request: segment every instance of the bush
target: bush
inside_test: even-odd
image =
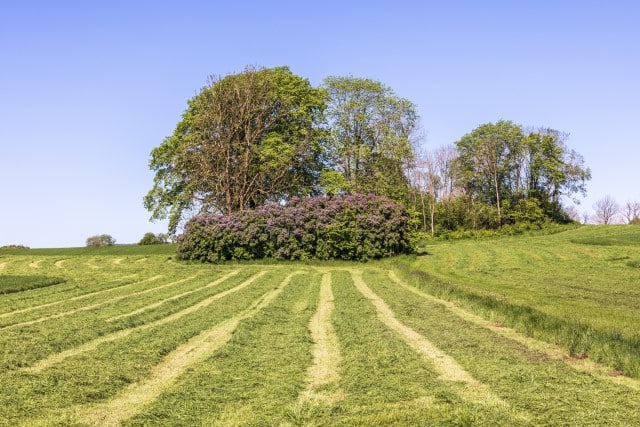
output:
[[[111,236],[107,234],[103,234],[101,235],[97,235],[87,238],[86,243],[86,247],[96,247],[113,246],[115,243],[115,239]]]
[[[282,260],[334,259],[351,260],[362,260],[375,259],[392,255],[411,252],[409,215],[403,206],[384,197],[371,195],[348,195],[335,197],[294,198],[285,205],[271,204],[252,210],[242,211],[226,215],[200,215],[187,222],[184,233],[178,240],[178,257],[182,259],[216,262],[227,260],[247,260],[273,257]]]
[[[143,237],[138,244],[141,245],[149,245],[164,244],[168,242],[168,239],[166,235],[160,233],[156,235],[156,234],[149,232],[148,231]]]
[[[24,245],[18,244],[10,244],[12,245],[7,245],[0,247],[0,249],[30,249],[29,247]]]

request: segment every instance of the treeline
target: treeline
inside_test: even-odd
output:
[[[512,224],[569,220],[562,207],[562,198],[584,193],[590,174],[580,155],[566,146],[566,134],[550,129],[526,130],[520,125],[505,120],[480,126],[451,146],[424,153],[420,151],[419,122],[416,106],[378,81],[351,77],[327,77],[319,87],[313,87],[308,80],[293,74],[287,67],[267,68],[248,68],[237,74],[215,77],[190,101],[175,131],[151,152],[150,168],[155,172],[154,185],[143,201],[154,219],[168,219],[171,234],[197,214],[225,215],[258,208],[270,203],[283,203],[296,197],[372,194],[401,202],[412,214],[416,228],[435,234],[464,229],[493,229]]]
[[[509,121],[500,121],[482,125],[460,139],[454,145],[443,147],[427,153],[418,159],[409,173],[412,190],[410,204],[420,213],[423,230],[435,234],[458,230],[498,229],[505,225],[526,224],[541,224],[548,221],[564,223],[573,220],[562,204],[562,198],[586,193],[586,182],[591,176],[581,155],[566,146],[567,135],[555,130],[545,128],[526,131],[522,126]]]

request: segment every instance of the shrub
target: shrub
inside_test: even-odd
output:
[[[98,247],[111,246],[115,244],[115,239],[111,236],[107,234],[103,234],[101,235],[97,235],[87,238],[86,243],[86,247]]]
[[[409,215],[403,206],[384,197],[371,195],[347,195],[335,197],[294,198],[285,205],[269,204],[254,210],[247,210],[225,215],[200,215],[187,222],[184,233],[178,240],[178,258],[217,263],[226,260],[257,259],[271,257],[283,260],[333,259],[352,260],[375,259],[392,255],[411,252]]]
[[[166,235],[160,233],[156,235],[156,234],[149,232],[147,232],[139,242],[138,244],[141,245],[149,245],[164,244],[168,242],[168,239]]]
[[[12,245],[7,245],[0,247],[0,249],[30,249],[29,247],[24,245],[18,244],[10,244]]]

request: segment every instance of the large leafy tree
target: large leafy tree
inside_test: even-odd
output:
[[[327,77],[324,82],[324,87],[328,93],[328,106],[326,114],[329,127],[328,157],[334,171],[342,175],[342,180],[336,179],[335,174],[329,174],[333,182],[344,182],[344,191],[355,193],[373,193],[387,196],[397,199],[405,199],[408,193],[409,183],[405,173],[414,158],[412,139],[415,135],[418,119],[415,106],[408,100],[398,97],[391,89],[376,81],[350,77]]]
[[[307,80],[295,75],[286,67],[265,69],[247,68],[241,73],[215,78],[188,102],[188,106],[174,132],[151,152],[150,168],[155,172],[154,185],[144,199],[145,207],[152,212],[152,219],[169,219],[169,230],[174,233],[182,220],[191,213],[215,212],[226,213],[251,208],[270,200],[280,200],[312,191],[320,173],[323,153],[320,127],[326,96],[322,89],[313,88]]]
[[[505,194],[511,186],[511,178],[517,159],[521,154],[524,136],[521,126],[515,124],[510,121],[500,121],[494,124],[483,124],[470,133],[462,137],[456,144],[459,155],[457,163],[457,171],[460,184],[468,194],[476,196],[483,201],[496,207],[499,225],[502,223],[502,207]]]

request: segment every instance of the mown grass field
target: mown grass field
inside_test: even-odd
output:
[[[578,358],[587,357],[606,364],[627,375],[640,379],[640,226],[588,226],[552,235],[531,237],[507,237],[474,241],[442,242],[428,247],[429,256],[402,260],[402,270],[412,272],[406,278],[425,291],[460,303],[485,317],[518,329],[525,333],[562,346],[568,350],[570,356]]]
[[[637,335],[640,268],[632,266],[640,257],[636,229],[593,227],[547,236],[493,239],[479,242],[442,243],[428,247],[430,256],[401,258],[373,263],[282,263],[205,265],[177,263],[171,256],[172,247],[15,251],[0,251],[0,284],[5,277],[39,277],[28,283],[48,283],[41,278],[57,278],[61,282],[0,294],[0,425],[192,426],[197,425],[635,425],[640,417],[640,381],[631,368],[627,377],[604,358],[598,364],[591,354],[576,354],[544,325],[558,318],[571,327],[620,334],[610,342],[631,342]],[[528,324],[526,315],[539,321]]]

